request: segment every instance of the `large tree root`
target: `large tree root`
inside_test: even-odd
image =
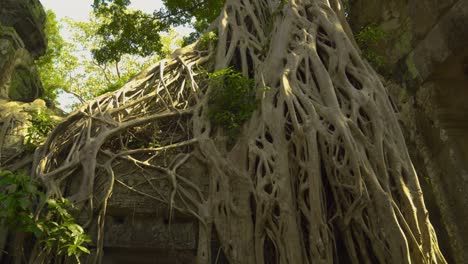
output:
[[[218,43],[207,50],[197,43],[175,53],[172,58],[164,61],[138,76],[117,92],[99,97],[68,117],[50,136],[44,146],[35,153],[35,175],[47,185],[49,196],[61,196],[67,180],[79,181],[79,189],[67,191],[74,202],[99,213],[96,222],[101,232],[97,240],[97,262],[103,246],[102,230],[104,226],[107,202],[112,192],[114,182],[168,206],[172,209],[191,214],[200,222],[197,263],[209,263],[216,252],[210,252],[212,233],[216,233],[224,255],[230,263],[445,263],[428,218],[419,184],[386,91],[376,74],[362,59],[343,28],[338,1],[314,0],[292,0],[288,2],[269,0],[233,0],[227,2],[220,16],[212,27],[218,31]],[[233,67],[256,81],[261,102],[250,121],[246,123],[234,147],[228,150],[222,128],[211,127],[208,116],[208,97],[212,88],[201,68],[212,71]],[[180,169],[189,162],[203,164],[207,175],[193,175]],[[129,185],[121,177],[132,177],[152,186],[154,193],[142,192],[138,184]],[[161,181],[171,186],[169,193],[159,188]],[[134,168],[128,175],[118,169],[122,166]],[[149,144],[149,138],[160,145]]]

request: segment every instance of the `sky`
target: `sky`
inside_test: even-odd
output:
[[[58,20],[68,17],[77,21],[89,21],[89,15],[92,9],[91,6],[93,0],[40,0],[40,1],[46,10],[51,9],[56,15]],[[132,0],[131,3],[130,8],[143,11],[147,13],[151,13],[155,10],[159,10],[163,5],[162,0]],[[70,110],[70,106],[79,100],[74,96],[65,92],[63,92],[58,94],[58,99],[59,107],[67,111]],[[192,30],[185,27],[178,27],[174,30],[181,35],[188,35]],[[62,27],[61,35],[67,40],[70,39],[69,35],[70,33],[66,31],[66,27]]]

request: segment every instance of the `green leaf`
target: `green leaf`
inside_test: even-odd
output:
[[[18,187],[18,185],[16,184],[11,184],[7,187],[6,188],[7,193],[11,194],[12,193],[16,192],[16,191]]]
[[[67,248],[67,252],[68,254],[66,255],[70,256],[75,255],[77,252],[77,246],[73,245],[67,245],[63,248]]]
[[[67,225],[67,227],[71,232],[76,234],[80,234],[84,232],[83,228],[79,225],[75,224],[71,224]]]
[[[31,201],[27,198],[22,198],[18,200],[19,205],[21,209],[26,210],[28,209],[31,204]]]
[[[25,186],[25,191],[31,194],[36,194],[37,190],[37,186],[35,184],[27,183]]]
[[[90,252],[87,248],[82,246],[78,246],[78,250],[79,249],[83,252],[87,254],[90,254]]]

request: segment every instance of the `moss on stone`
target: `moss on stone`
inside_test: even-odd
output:
[[[419,77],[419,72],[415,63],[414,64],[414,59],[412,54],[410,54],[406,59],[405,63],[409,74],[411,74],[408,76],[412,78],[410,79],[415,79]]]
[[[34,80],[34,74],[30,71],[24,67],[18,67],[13,74],[11,79],[9,91],[9,99],[16,101],[33,101],[35,97],[37,89],[38,89],[37,85],[37,80]]]
[[[395,53],[398,54],[406,54],[412,50],[412,32],[409,30],[401,32],[402,34],[400,35],[401,37],[397,43],[395,45]]]

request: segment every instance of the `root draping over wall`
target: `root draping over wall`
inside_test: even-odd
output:
[[[191,215],[199,221],[197,263],[209,263],[219,252],[210,252],[212,235],[216,235],[225,258],[232,263],[446,263],[440,251],[424,205],[422,194],[391,104],[378,76],[361,57],[345,32],[339,3],[322,0],[229,0],[211,29],[219,35],[214,45],[196,43],[178,51],[171,57],[142,73],[116,92],[99,97],[71,115],[52,132],[47,141],[35,154],[34,174],[48,186],[48,195],[55,197],[65,195],[90,212],[88,226],[97,225],[100,231],[96,241],[97,251],[93,260],[97,263],[102,252],[106,207],[114,186],[118,184],[168,205],[170,218],[177,210]],[[209,119],[209,95],[216,86],[210,84],[206,72],[213,72],[229,66],[255,81],[259,103],[250,120],[244,123],[233,147],[227,147],[229,141],[222,127],[211,126]],[[195,163],[205,169],[191,171],[183,167]],[[140,185],[150,185],[153,192],[143,192]],[[75,182],[76,188],[66,188],[68,182]],[[134,179],[132,185],[122,177]]]

